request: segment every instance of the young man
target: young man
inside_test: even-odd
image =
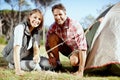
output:
[[[79,75],[81,78],[83,75],[83,73],[86,59],[86,55],[87,47],[86,40],[82,26],[77,22],[74,21],[68,17],[67,18],[66,11],[65,7],[61,4],[57,4],[52,7],[52,11],[55,21],[50,27],[47,33],[46,48],[46,50],[48,50],[61,43],[65,41],[66,42],[62,45],[61,45],[54,49],[50,52],[48,52],[49,60],[50,64],[54,66],[57,66],[57,68],[60,68],[61,65],[59,55],[59,51],[64,55],[68,57],[69,57],[71,65],[73,66],[77,66],[79,67],[77,73],[76,71],[75,75]]]

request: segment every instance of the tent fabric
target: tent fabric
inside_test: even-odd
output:
[[[108,65],[113,65],[111,66],[113,67],[109,68],[110,72],[112,72],[116,74],[120,75],[120,3],[117,3],[116,5],[111,8],[109,12],[105,15],[104,19],[100,25],[95,33],[95,34],[92,41],[90,48],[90,51],[87,57],[86,66],[85,65],[85,70],[94,68],[95,69],[104,67]],[[117,69],[117,74],[116,72]]]
[[[87,42],[88,48],[87,53],[89,53],[91,44],[95,34],[100,24],[100,21],[95,22],[91,27],[90,30],[86,35]]]

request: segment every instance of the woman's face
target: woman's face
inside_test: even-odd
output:
[[[67,17],[65,11],[58,9],[54,9],[53,13],[55,21],[58,25],[62,25],[65,21]]]
[[[38,27],[40,24],[42,20],[42,17],[40,13],[38,12],[37,12],[33,13],[33,14],[29,16],[30,23],[33,28]]]

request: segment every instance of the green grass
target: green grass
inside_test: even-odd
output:
[[[0,44],[6,44],[7,42],[4,37],[5,36],[0,36]]]
[[[12,70],[8,69],[7,64],[7,63],[3,58],[1,54],[1,52],[4,47],[4,45],[0,45],[0,80],[120,80],[120,77],[114,76],[100,76],[92,75],[94,76],[86,75],[84,76],[86,77],[80,78],[77,76],[73,76],[71,72],[72,71],[72,67],[70,65],[69,60],[68,58],[63,56],[64,55],[60,55],[60,57],[62,64],[64,68],[64,71],[57,72],[45,71],[41,71],[37,72],[37,71],[26,72],[25,75],[21,76],[15,75],[15,74],[14,70]],[[44,46],[41,46],[40,51],[41,55],[43,56],[47,56],[45,52],[45,50]]]

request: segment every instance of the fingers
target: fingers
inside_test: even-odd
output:
[[[73,73],[73,75],[78,76],[81,78],[83,77],[83,72],[82,72],[76,71],[78,72]]]
[[[21,70],[20,71],[16,71],[15,74],[21,76],[25,74],[25,72]]]
[[[49,61],[52,66],[56,67],[57,65],[57,63],[56,58],[52,57],[53,58],[49,58]]]
[[[35,63],[39,63],[40,61],[40,57],[39,56],[35,56],[34,55],[33,60]]]

